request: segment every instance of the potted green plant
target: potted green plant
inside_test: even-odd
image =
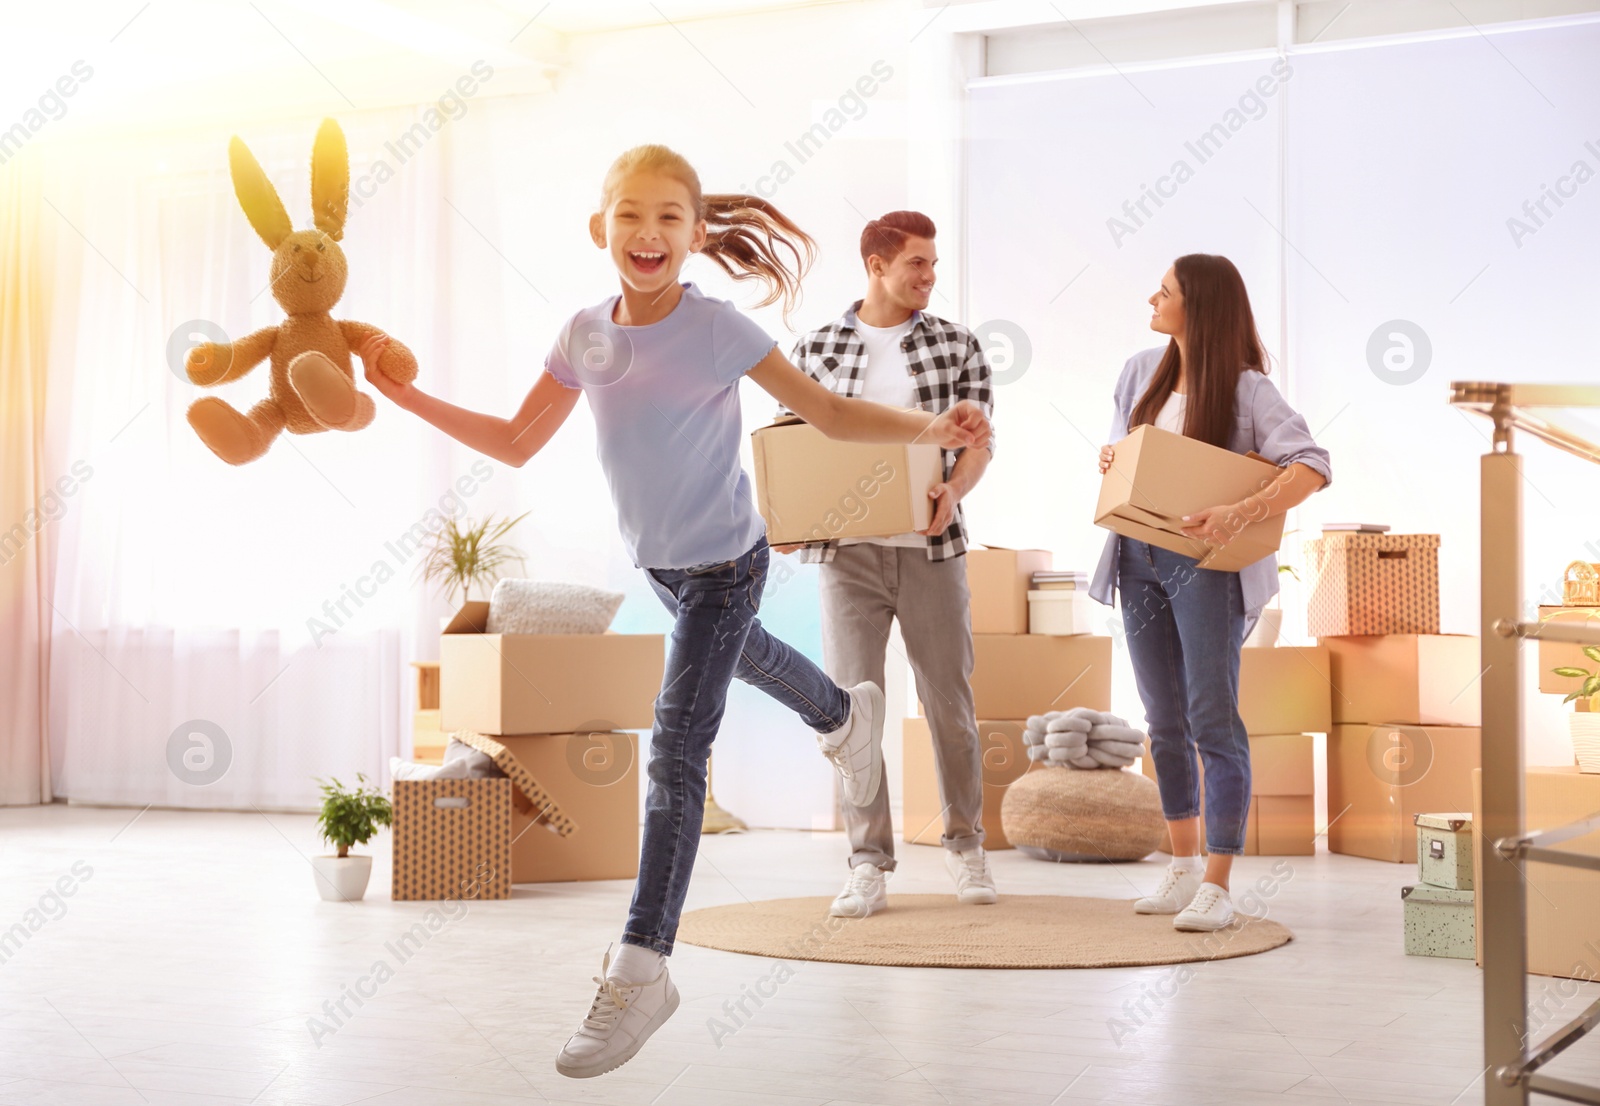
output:
[[[1576,708],[1569,716],[1569,725],[1576,761],[1581,771],[1600,774],[1600,670],[1592,672],[1587,669],[1573,666],[1560,666],[1551,670],[1560,677],[1582,680],[1579,688],[1565,696],[1563,703],[1576,702]],[[1587,645],[1581,650],[1587,658],[1600,664],[1600,646]]]
[[[317,826],[322,837],[337,848],[336,855],[312,857],[312,862],[321,899],[331,901],[357,901],[363,897],[370,875],[372,858],[367,855],[349,855],[350,847],[367,843],[381,827],[392,824],[392,806],[380,789],[368,786],[367,778],[358,772],[355,790],[347,789],[337,778],[327,781],[320,780],[323,799]]]
[[[423,559],[417,571],[425,583],[436,584],[456,608],[470,599],[475,588],[484,599],[512,560],[522,563],[524,554],[514,546],[502,540],[512,527],[528,516],[524,514],[512,519],[497,521],[492,515],[479,522],[448,517],[430,532]],[[447,617],[441,620],[441,628],[450,621]]]
[[[1283,613],[1280,592],[1271,599],[1266,607],[1262,609],[1255,625],[1244,643],[1245,647],[1273,647],[1277,645],[1281,634]],[[1277,566],[1280,579],[1285,573],[1299,583],[1299,577],[1296,569],[1292,563],[1281,563]],[[1298,531],[1290,530],[1285,532],[1285,537]]]

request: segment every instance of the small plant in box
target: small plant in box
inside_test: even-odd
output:
[[[350,847],[367,843],[381,827],[392,824],[392,807],[389,800],[379,789],[369,786],[365,775],[358,773],[356,789],[348,789],[336,778],[329,781],[319,780],[323,798],[317,826],[323,838],[337,848],[337,855],[313,857],[313,863],[319,893],[323,899],[331,901],[355,901],[362,898],[370,876],[371,856],[349,854]]]

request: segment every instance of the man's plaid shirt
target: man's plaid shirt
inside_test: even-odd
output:
[[[939,414],[965,398],[976,402],[987,417],[992,418],[993,401],[991,369],[978,339],[963,326],[917,311],[902,344],[913,380],[918,407]],[[867,362],[865,346],[855,328],[862,301],[856,301],[838,321],[799,337],[790,358],[800,369],[838,394],[858,399],[863,389]],[[939,562],[966,553],[963,507],[959,503],[945,533],[927,538],[928,559]],[[803,563],[831,563],[839,544],[834,541],[807,544],[802,551]],[[943,450],[943,478],[948,480],[960,451]],[[793,414],[780,406],[780,418]],[[993,453],[993,435],[988,449]]]

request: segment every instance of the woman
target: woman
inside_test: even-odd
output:
[[[1276,560],[1270,555],[1236,572],[1197,568],[1197,559],[1111,534],[1091,586],[1092,597],[1109,606],[1119,585],[1126,638],[1145,711],[1161,799],[1174,851],[1171,865],[1153,894],[1135,902],[1138,913],[1173,915],[1176,930],[1211,931],[1230,925],[1234,912],[1227,886],[1233,857],[1242,853],[1251,789],[1248,739],[1237,706],[1240,654],[1246,635],[1277,588]],[[1285,513],[1331,482],[1330,455],[1313,440],[1306,423],[1267,378],[1267,361],[1240,273],[1224,256],[1193,254],[1177,258],[1152,297],[1151,329],[1170,337],[1166,346],[1139,352],[1127,362],[1116,386],[1112,441],[1122,440],[1132,427],[1148,424],[1240,453],[1254,451],[1281,467],[1277,479],[1243,502],[1216,506],[1186,517],[1184,533],[1214,541],[1262,518]],[[1196,749],[1205,772],[1205,861],[1200,860],[1201,798]],[[1114,448],[1107,444],[1099,455],[1102,475],[1114,462]]]

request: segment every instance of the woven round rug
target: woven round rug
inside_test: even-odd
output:
[[[1256,954],[1284,945],[1293,938],[1290,930],[1275,921],[1238,916],[1228,928],[1212,933],[1186,933],[1173,930],[1171,916],[1135,914],[1130,900],[1041,895],[1002,895],[996,905],[962,906],[950,895],[895,895],[887,908],[865,919],[830,918],[828,897],[791,898],[720,906],[688,912],[682,917],[677,939],[693,945],[771,958],[889,966],[1034,969],[1142,966],[1223,959]]]

